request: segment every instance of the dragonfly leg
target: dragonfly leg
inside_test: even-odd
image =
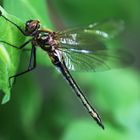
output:
[[[14,25],[22,34],[26,36],[26,33],[22,30],[20,26],[19,26],[15,23],[6,17],[2,14],[2,11],[0,11],[0,17],[4,18],[4,19]]]
[[[23,49],[23,51],[31,51],[31,49],[30,48],[27,48]]]
[[[13,86],[12,85],[11,82],[12,78],[15,78],[16,81],[16,78],[20,76],[33,70],[36,66],[36,48],[33,46],[32,46],[30,58],[28,69],[22,72],[17,74],[10,77],[9,78],[9,87]]]
[[[31,42],[31,40],[29,40],[23,44],[18,47],[9,43],[5,41],[0,40],[0,43],[3,43],[8,45],[17,49],[21,49],[25,47],[27,44]]]

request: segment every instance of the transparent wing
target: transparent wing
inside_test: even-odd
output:
[[[102,71],[107,70],[112,68],[121,67],[129,64],[133,61],[131,55],[121,50],[114,50],[116,49],[106,47],[105,42],[107,40],[112,38],[118,34],[123,30],[124,26],[124,22],[120,20],[119,21],[113,20],[109,20],[111,21],[107,21],[100,23],[90,24],[89,26],[80,28],[75,28],[71,29],[58,33],[59,35],[59,43],[60,45],[59,50],[61,50],[65,61],[67,66],[69,70],[80,71]]]
[[[127,52],[122,50],[108,51],[105,50],[97,51],[94,53],[86,53],[71,51],[67,50],[63,50],[62,55],[63,53],[64,60],[68,69],[74,71],[103,71],[108,70],[114,68],[119,68],[127,66],[131,64],[132,64],[133,60],[133,56]]]
[[[107,21],[100,23],[96,23],[88,25],[90,26],[79,28],[75,28],[71,29],[61,32],[57,33],[59,34],[59,41],[60,45],[62,48],[66,48],[71,50],[76,49],[74,50],[81,51],[92,52],[99,50],[105,50],[106,48],[105,44],[104,46],[104,41],[105,41],[112,38],[122,31],[124,27],[124,22],[121,20],[118,21],[114,20],[109,20],[111,21]]]

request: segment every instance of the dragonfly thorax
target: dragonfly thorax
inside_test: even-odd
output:
[[[40,46],[43,50],[48,51],[49,51],[49,52],[54,50],[54,49],[57,44],[57,43],[54,38],[54,34],[52,32],[42,31],[41,33],[41,30],[35,38],[34,37],[34,42],[37,44],[34,44]]]
[[[45,32],[41,32],[37,35],[36,40],[39,46],[49,45],[49,41],[51,37],[50,37],[49,33]]]

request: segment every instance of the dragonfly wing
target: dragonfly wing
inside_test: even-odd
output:
[[[89,26],[80,28],[75,28],[58,33],[59,35],[59,42],[61,47],[63,48],[79,50],[85,50],[91,52],[93,52],[99,50],[105,50],[106,48],[105,44],[104,46],[105,41],[112,38],[122,31],[124,26],[124,25],[123,21],[119,20],[119,21],[110,20],[105,22],[99,23],[90,24]]]
[[[118,68],[125,67],[131,64],[133,61],[131,54],[130,54],[127,52],[122,50],[108,51],[104,50],[98,51],[94,53],[85,53],[72,51],[66,50],[62,52],[66,65],[69,70],[76,71],[105,71],[114,68]]]
[[[114,20],[110,20],[100,23],[90,24],[89,26],[80,28],[75,28],[67,30],[63,32],[58,33],[59,35],[59,45],[60,45],[59,49],[63,51],[63,55],[67,66],[70,70],[87,71],[98,71],[107,70],[111,68],[122,67],[121,65],[123,61],[125,65],[130,63],[131,61],[129,54],[123,51],[115,50],[115,48],[110,48],[105,45],[105,41],[112,38],[118,34],[123,30],[124,25],[123,21],[119,20],[119,21]]]

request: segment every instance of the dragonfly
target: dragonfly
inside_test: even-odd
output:
[[[52,63],[60,72],[64,77],[83,104],[91,116],[97,123],[100,127],[104,129],[104,126],[102,122],[101,118],[94,107],[90,103],[79,86],[73,78],[70,71],[101,71],[108,70],[114,67],[114,62],[124,61],[126,64],[130,62],[126,59],[127,53],[119,50],[110,49],[105,45],[105,41],[109,40],[118,34],[123,28],[123,23],[121,20],[115,21],[117,20],[111,20],[100,23],[96,23],[80,28],[78,27],[56,32],[52,31],[49,29],[42,29],[39,20],[28,20],[25,24],[24,30],[15,23],[2,14],[0,10],[0,17],[3,18],[17,28],[23,35],[31,37],[30,39],[20,46],[16,46],[5,41],[0,40],[0,42],[11,46],[17,49],[23,49],[26,45],[30,43],[32,47],[31,46],[31,50],[29,65],[27,70],[12,76],[9,79],[17,77],[33,70],[36,66],[36,50],[38,46],[47,53]]]

